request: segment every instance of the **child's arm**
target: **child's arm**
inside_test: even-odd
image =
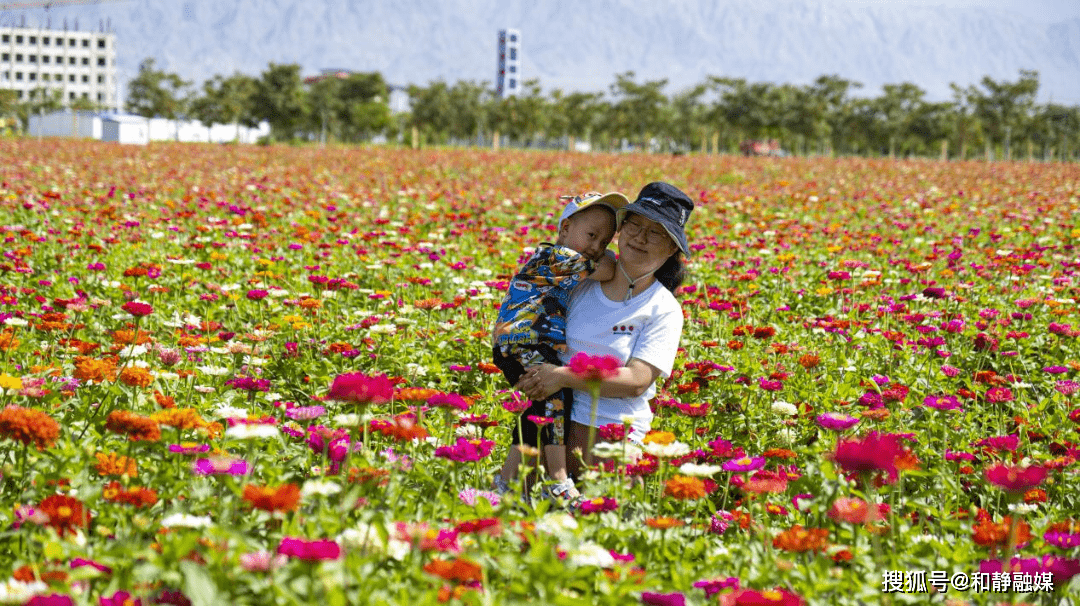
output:
[[[605,251],[604,256],[595,263],[595,269],[587,278],[601,282],[605,282],[613,279],[616,269],[614,255],[609,251]]]

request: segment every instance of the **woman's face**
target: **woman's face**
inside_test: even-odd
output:
[[[634,213],[628,213],[625,217],[620,230],[618,242],[620,259],[645,265],[661,263],[677,251],[677,246],[661,224]]]

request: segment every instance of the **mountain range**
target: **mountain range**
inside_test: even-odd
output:
[[[381,73],[391,85],[426,85],[435,80],[495,82],[498,29],[513,28],[522,32],[522,77],[538,79],[545,90],[606,91],[619,74],[632,71],[638,81],[667,79],[666,93],[673,94],[713,76],[741,77],[753,82],[805,84],[826,73],[862,83],[856,94],[876,97],[886,83],[912,82],[926,91],[928,100],[951,99],[950,83],[976,86],[984,76],[1014,82],[1022,69],[1036,69],[1040,76],[1039,100],[1080,106],[1080,17],[1046,24],[1001,9],[879,3],[849,4],[809,0],[310,0],[103,0],[91,4],[1,11],[0,24],[115,31],[117,37],[119,77],[123,83],[134,76],[142,59],[153,57],[157,66],[198,84],[216,74],[245,73],[258,76],[270,63],[299,63],[307,76],[329,68]]]

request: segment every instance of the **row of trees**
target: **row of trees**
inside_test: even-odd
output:
[[[389,108],[390,87],[379,73],[328,74],[317,78],[302,78],[300,65],[271,63],[260,75],[214,76],[198,88],[174,74],[157,69],[152,59],[146,59],[129,85],[125,109],[139,115],[250,125],[267,121],[276,140],[364,142],[381,135],[394,142],[472,145],[566,146],[583,140],[600,149],[636,148],[677,152],[700,151],[738,151],[740,142],[749,139],[774,139],[793,153],[900,155],[1075,158],[1080,151],[1080,107],[1035,102],[1040,82],[1036,71],[1021,71],[1015,82],[984,77],[977,85],[951,85],[952,97],[949,101],[929,101],[924,90],[912,83],[888,84],[877,97],[857,96],[861,83],[826,74],[807,85],[751,82],[741,78],[712,77],[680,93],[666,94],[667,80],[638,81],[632,71],[616,76],[607,93],[543,91],[538,80],[525,81],[521,95],[500,99],[488,83],[435,81],[426,86],[408,86],[409,111],[393,114]]]

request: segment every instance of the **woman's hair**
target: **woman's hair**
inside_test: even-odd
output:
[[[655,278],[670,291],[674,294],[676,290],[683,282],[686,276],[686,270],[682,260],[683,255],[680,250],[676,250],[654,274]]]

